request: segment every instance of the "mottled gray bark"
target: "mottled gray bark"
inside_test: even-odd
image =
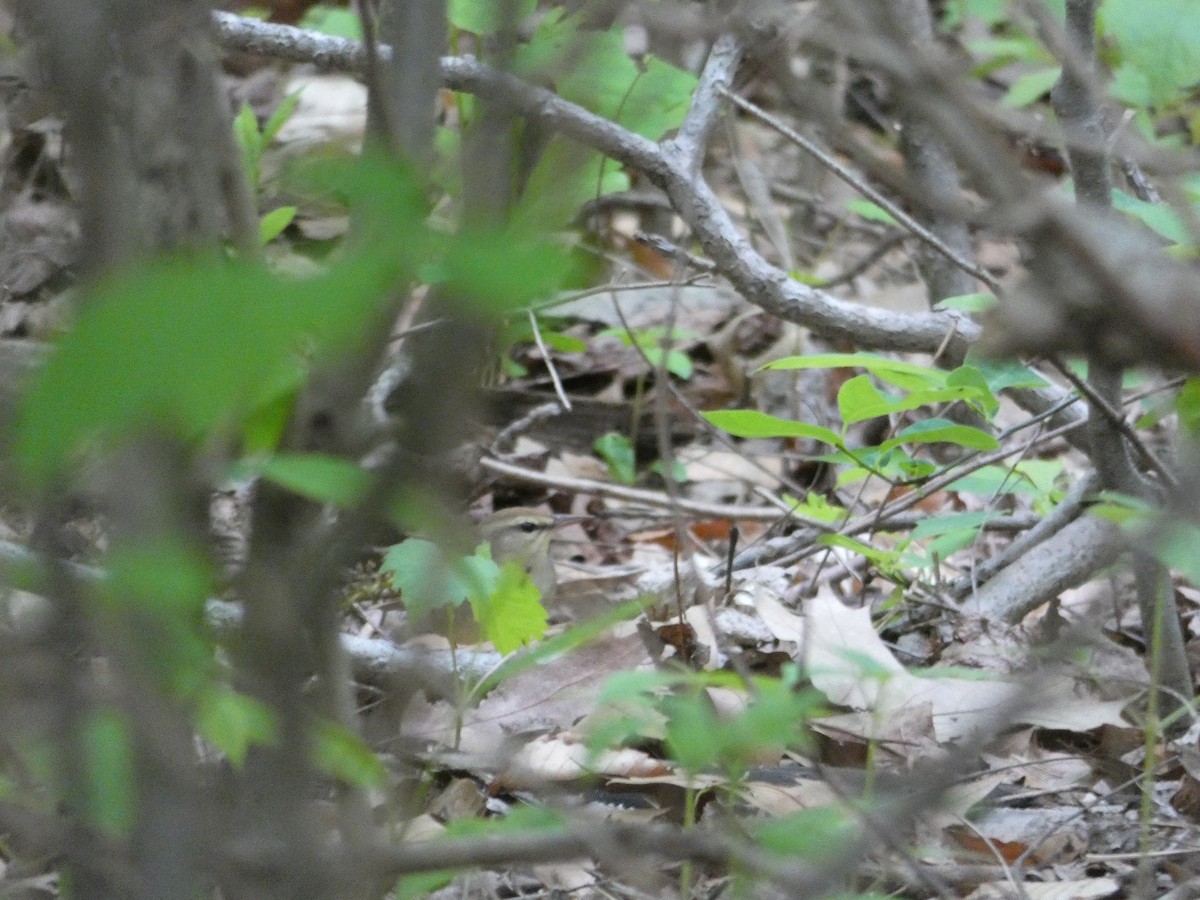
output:
[[[93,0],[21,0],[15,7],[32,51],[31,80],[55,99],[63,115],[81,222],[81,272],[88,281],[166,251],[216,252],[226,238],[247,255],[256,252],[256,218],[236,148],[212,39],[211,4],[197,0]],[[132,601],[98,616],[90,592],[65,570],[51,590],[58,673],[56,734],[70,819],[66,866],[76,896],[192,900],[202,890],[203,794],[199,789],[191,711],[174,694],[156,657],[170,625]],[[179,447],[150,437],[130,444],[93,472],[92,497],[106,511],[112,548],[138,549],[166,539],[203,547],[206,524],[205,496]],[[126,801],[131,804],[132,826],[119,840],[100,841],[91,809],[97,776],[94,767],[96,717],[115,711],[128,730],[132,781]],[[68,502],[47,502],[41,512],[39,549],[52,554]],[[107,660],[108,689],[98,693],[91,670],[97,658]]]
[[[1067,0],[1063,74],[1052,92],[1052,101],[1064,131],[1077,202],[1092,214],[1112,215],[1112,190],[1111,167],[1098,87],[1095,39],[1097,0]],[[1149,551],[1134,548],[1133,561],[1138,602],[1148,647],[1152,674],[1164,690],[1159,693],[1158,708],[1161,712],[1175,710],[1192,699],[1194,690],[1182,626],[1167,571]],[[1087,428],[1091,457],[1104,487],[1154,503],[1162,501],[1165,485],[1153,483],[1138,471],[1126,440],[1099,404],[1091,403]],[[1088,384],[1111,410],[1121,411],[1123,371],[1091,354],[1089,358]]]
[[[233,142],[228,105],[220,86],[216,58],[211,39],[211,4],[194,0],[163,3],[152,0],[106,0],[82,4],[66,0],[22,0],[17,7],[35,46],[44,84],[58,97],[66,118],[68,139],[79,176],[84,237],[82,263],[86,272],[97,273],[152,252],[213,244],[227,236],[246,251],[254,249],[255,223],[252,204]]]

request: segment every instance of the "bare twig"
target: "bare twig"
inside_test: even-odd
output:
[[[682,498],[674,500],[664,493],[591,480],[545,475],[501,460],[485,457],[480,461],[483,467],[507,478],[573,493],[591,494],[659,508],[669,508],[677,504],[680,510],[693,515],[711,518],[725,518],[749,521],[777,521],[782,514],[776,507],[705,503]],[[801,519],[804,524],[825,529],[822,523]]]
[[[1100,484],[1093,470],[1079,478],[1061,502],[1047,516],[1038,516],[1035,523],[1000,552],[972,568],[971,572],[949,588],[947,593],[955,599],[960,599],[989,580],[1002,569],[1031,550],[1044,540],[1061,529],[1080,514],[1089,495],[1095,491]]]
[[[633,235],[633,241],[643,245],[668,258],[685,263],[689,266],[701,272],[710,273],[715,271],[716,267],[712,262],[697,256],[675,245],[660,235],[638,232]]]
[[[719,97],[725,93],[733,78],[742,59],[742,47],[732,34],[722,34],[717,40],[712,49],[688,111],[675,139],[670,144],[680,163],[686,168],[698,175],[702,163],[708,140],[716,124],[721,108]]]
[[[726,211],[704,181],[696,177],[679,151],[664,152],[661,146],[554,94],[466,58],[442,58],[442,81],[452,89],[470,92],[492,100],[644,173],[666,191],[673,205],[688,222],[711,259],[747,299],[787,321],[798,322],[826,336],[848,340],[864,348],[879,347],[901,351],[934,352],[957,319],[957,356],[980,334],[978,325],[956,312],[902,313],[872,308],[840,299],[797,282],[761,257],[741,235]],[[224,46],[277,56],[340,71],[362,71],[362,50],[355,42],[317,35],[286,26],[270,25],[216,12],[217,33]],[[389,47],[379,47],[380,59],[388,59]]]
[[[809,282],[815,287],[822,289],[826,289],[850,282],[864,273],[879,261],[892,250],[902,244],[908,236],[901,231],[893,231],[875,246],[870,252],[835,276],[827,279]]]
[[[570,411],[572,407],[571,403],[565,392],[553,360],[544,342],[535,316],[532,311],[528,311],[527,316],[535,342],[545,362],[552,381],[556,396],[565,411]]]
[[[819,161],[839,178],[886,211],[903,227],[928,246],[938,252],[965,272],[980,280],[995,292],[1000,293],[1000,285],[992,275],[970,260],[964,258],[892,201],[814,142],[805,137],[756,105],[727,90],[721,90],[722,94],[743,110],[750,113]]]

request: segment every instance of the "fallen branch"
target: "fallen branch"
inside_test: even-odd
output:
[[[357,680],[376,684],[399,678],[416,679],[420,685],[441,694],[458,679],[477,680],[492,672],[503,658],[498,652],[459,648],[452,656],[449,650],[420,650],[399,646],[389,640],[341,633],[341,645],[350,660],[353,674]],[[206,623],[218,636],[230,636],[241,626],[243,611],[241,603],[211,598],[205,606]],[[9,567],[33,569],[41,565],[41,558],[26,548],[8,541],[0,541],[0,563]],[[83,583],[97,584],[108,578],[104,569],[68,561],[64,566],[69,574]],[[36,578],[14,577],[10,570],[9,582],[36,592]]]
[[[1076,520],[1042,542],[993,578],[963,604],[963,614],[999,619],[1015,624],[1039,606],[1051,600],[1063,591],[1087,581],[1097,570],[1113,563],[1127,547],[1128,542],[1118,526],[1106,520],[1086,517]]]

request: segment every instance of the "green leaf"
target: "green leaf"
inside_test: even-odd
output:
[[[672,481],[677,484],[683,484],[687,482],[688,478],[686,466],[679,459],[672,459],[669,468],[661,459],[655,461],[648,467],[648,471],[658,475],[665,481]]]
[[[278,135],[284,124],[291,118],[299,104],[302,90],[296,90],[286,96],[263,126],[262,131],[262,145],[265,149]]]
[[[668,372],[685,381],[690,379],[693,373],[693,365],[690,357],[682,351],[673,349],[667,352],[664,366]],[[657,352],[661,354],[661,348]]]
[[[701,415],[714,426],[737,437],[752,438],[784,437],[793,438],[809,438],[841,448],[845,447],[842,439],[836,432],[822,427],[780,418],[752,410],[726,410],[720,411],[701,412]]]
[[[989,292],[983,292],[947,297],[935,304],[934,309],[951,309],[974,313],[981,313],[990,309],[998,302],[996,296]]]
[[[372,484],[372,476],[353,461],[316,453],[310,454],[276,455],[261,459],[246,460],[235,474],[238,478],[253,474],[260,475],[287,489],[307,498],[345,508],[357,507]]]
[[[977,532],[987,520],[996,514],[984,510],[941,515],[922,520],[913,530],[910,535],[915,539],[936,536],[963,529],[973,529]]]
[[[718,720],[712,703],[706,694],[695,693],[688,695],[671,696],[664,699],[663,707],[668,716],[666,737],[667,748],[671,758],[687,771],[695,773],[718,763],[720,750],[719,737],[723,732],[723,723]]]
[[[432,610],[458,605],[467,600],[484,637],[492,641],[500,652],[507,653],[545,634],[547,615],[537,589],[519,562],[510,561],[499,567],[491,558],[487,545],[483,543],[474,556],[456,558],[446,556],[442,550],[430,541],[410,539],[387,550],[380,569],[402,593],[403,602],[413,615],[421,616]]]
[[[580,16],[553,10],[544,16],[531,38],[515,51],[515,73],[536,84],[553,84],[558,95],[645,137],[656,140],[681,123],[697,81],[693,75],[647,55],[636,64],[625,50],[623,27],[616,26],[602,31],[584,27]],[[523,195],[513,214],[514,221],[536,230],[557,229],[569,222],[581,204],[593,197],[629,188],[629,180],[618,165],[561,137],[554,137],[545,149],[525,184]]]
[[[1113,92],[1120,98],[1140,106],[1146,105],[1163,109],[1182,99],[1183,92],[1200,82],[1200,6],[1192,0],[1156,0],[1152,4],[1136,0],[1104,0],[1099,15],[1104,30],[1117,41],[1121,57],[1112,85]]]
[[[1181,520],[1160,523],[1160,532],[1154,541],[1153,550],[1157,558],[1167,567],[1177,570],[1193,584],[1200,584],[1200,527]]]
[[[1194,376],[1187,379],[1181,387],[1175,399],[1176,409],[1182,426],[1193,436],[1200,432],[1200,379]]]
[[[832,524],[842,520],[846,517],[846,511],[844,507],[830,503],[826,496],[811,490],[805,497],[804,502],[799,502],[785,494],[784,499],[789,505],[791,513],[821,523]]]
[[[631,182],[624,171],[598,154],[568,143],[562,137],[555,137],[541,155],[512,214],[514,222],[521,228],[551,233],[566,226],[582,205],[597,197],[629,190]]]
[[[319,4],[309,8],[300,22],[301,28],[349,40],[362,41],[361,22],[358,15],[351,9],[338,9],[323,4]]]
[[[465,231],[459,234],[441,262],[440,279],[450,288],[470,298],[473,310],[502,314],[527,306],[536,299],[550,295],[561,286],[571,272],[572,258],[562,246],[530,235],[523,235],[514,229]]]
[[[541,639],[545,634],[548,618],[538,590],[520,563],[510,560],[501,567],[495,591],[486,595],[469,595],[472,610],[484,636],[492,642],[500,653],[507,654],[532,641]]]
[[[243,104],[234,120],[234,134],[242,154],[243,166],[252,194],[257,192],[260,176],[260,162],[263,146],[255,114],[248,104]]]
[[[297,206],[281,206],[262,216],[260,220],[259,231],[259,246],[265,246],[281,234],[293,221],[297,212]]]
[[[894,438],[881,444],[881,449],[888,449],[908,443],[950,443],[976,450],[996,450],[1000,446],[993,436],[979,429],[962,425],[941,418],[931,418],[913,424],[898,432]]]
[[[387,782],[387,772],[383,764],[367,744],[341,724],[325,720],[317,725],[313,734],[312,756],[314,765],[321,771],[350,785],[363,788],[379,788]]]
[[[896,410],[902,400],[882,394],[874,385],[868,375],[858,375],[845,382],[838,392],[838,404],[844,425],[848,426],[857,422],[886,415]]]
[[[642,348],[649,364],[656,369],[663,367],[670,373],[683,380],[689,380],[694,371],[690,357],[682,351],[674,349],[665,352],[661,346],[647,346]]]
[[[99,711],[84,720],[83,741],[84,764],[86,768],[85,801],[84,817],[86,822],[112,837],[128,835],[134,824],[137,799],[134,769],[134,750],[127,723],[115,712]]]
[[[889,225],[897,225],[896,221],[892,215],[875,203],[864,199],[856,198],[848,200],[845,204],[846,209],[866,220]]]
[[[1154,104],[1155,94],[1149,78],[1145,72],[1133,66],[1123,66],[1114,73],[1109,85],[1109,89],[1113,96],[1136,108],[1144,109],[1150,107]]]
[[[607,610],[594,618],[573,626],[565,631],[546,639],[537,646],[511,656],[476,687],[476,696],[482,696],[502,682],[547,660],[568,652],[589,642],[619,623],[626,622],[644,612],[647,606],[657,602],[651,597],[645,597],[626,602]]]
[[[1088,515],[1108,520],[1120,525],[1143,527],[1153,520],[1155,515],[1154,507],[1138,498],[1112,491],[1099,491],[1092,502],[1086,509]]]
[[[625,28],[617,26],[601,31],[584,27],[580,16],[565,16],[552,11],[541,23],[532,38],[517,51],[515,69],[523,75],[551,81],[561,96],[644,137],[657,140],[668,130],[680,125],[698,80],[690,73],[648,55],[635,62],[625,49]]]
[[[814,690],[796,691],[799,670],[791,666],[792,671],[779,678],[758,677],[753,680],[755,691],[746,709],[731,721],[725,737],[725,754],[733,762],[740,765],[748,763],[764,749],[773,747],[798,749],[806,742],[805,721],[823,709],[823,698]]]
[[[206,601],[214,589],[211,571],[206,559],[199,550],[168,534],[159,534],[141,544],[118,543],[111,551],[108,562],[109,578],[105,581],[116,601],[127,607],[135,606],[168,619],[197,624],[201,622]]]
[[[635,346],[647,352],[682,342],[693,342],[699,340],[699,335],[688,329],[655,327],[627,328],[620,326],[601,330],[597,335],[616,337],[624,346]]]
[[[245,262],[191,258],[166,260],[98,285],[81,308],[80,317],[30,384],[19,411],[16,456],[35,484],[45,483],[80,453],[145,427],[158,426],[186,440],[198,442],[234,427],[259,405],[277,397],[280,385],[294,379],[302,353],[325,356],[346,351],[365,335],[367,326],[375,322],[399,273],[397,257],[385,258],[386,239],[381,245],[331,269],[327,275],[305,280],[286,280]]]
[[[1180,216],[1170,205],[1162,203],[1151,203],[1132,196],[1117,189],[1112,190],[1113,207],[1139,221],[1159,235],[1178,245],[1192,245],[1194,239],[1189,229]]]
[[[452,882],[456,873],[451,870],[441,870],[402,876],[396,884],[393,893],[396,900],[417,900],[428,896],[432,893],[446,886]]]
[[[863,368],[885,381],[903,389],[911,390],[919,388],[943,386],[945,382],[945,373],[940,370],[866,353],[829,354],[789,357],[774,361],[762,367],[759,371],[819,368]]]
[[[935,560],[944,560],[954,553],[972,545],[979,536],[980,528],[963,528],[944,533],[927,543],[924,548],[927,560],[926,567],[931,568]]]
[[[203,693],[197,708],[197,727],[200,734],[228,757],[234,767],[241,768],[250,746],[274,742],[278,733],[274,714],[270,708],[253,698],[218,685]]]
[[[373,260],[389,259],[406,272],[440,254],[445,241],[440,231],[436,236],[425,228],[427,201],[420,177],[411,167],[368,146],[353,163],[340,156],[317,156],[300,161],[289,169],[289,189],[335,208],[347,208],[360,227],[361,234],[370,236],[370,240],[357,242],[353,256]],[[348,258],[342,263],[353,270],[356,260]]]
[[[584,352],[588,345],[584,340],[564,332],[557,325],[558,320],[546,320],[539,316],[539,332],[543,342],[549,348],[563,352]],[[526,318],[516,317],[505,332],[504,340],[508,346],[524,341],[534,342],[534,334]],[[556,327],[551,327],[552,321]]]
[[[593,444],[593,450],[605,461],[612,476],[618,483],[632,485],[636,482],[636,457],[633,443],[627,436],[614,432],[610,432],[597,438]]]
[[[885,574],[893,573],[897,570],[900,556],[899,552],[879,549],[856,539],[841,534],[826,534],[818,536],[816,543],[825,546],[832,546],[843,547],[861,555],[873,563]]]
[[[597,698],[597,706],[634,704],[644,699],[652,698],[682,684],[685,676],[679,672],[643,669],[616,673],[606,679]]]
[[[987,419],[991,421],[999,409],[999,401],[994,394],[984,373],[976,367],[969,365],[963,365],[949,373],[947,380],[947,388],[956,388],[964,391],[962,399]]]
[[[1008,20],[1009,16],[1008,6],[1004,0],[948,0],[944,9],[943,24],[947,29],[955,29],[961,26],[967,17],[978,19],[986,26],[995,26]]]
[[[515,27],[533,14],[536,9],[536,0],[514,0],[510,3],[497,2],[489,0],[450,0],[447,7],[448,20],[453,27],[481,36],[492,35],[504,25]],[[515,21],[505,23],[501,15],[509,13],[514,16]]]
[[[291,384],[281,389],[275,397],[269,397],[252,408],[244,419],[242,430],[242,446],[244,454],[250,457],[274,453],[279,447],[293,414],[297,393],[304,380],[304,370],[297,364]]]
[[[1035,371],[1016,360],[993,360],[980,356],[969,350],[964,364],[969,366],[980,372],[991,392],[996,394],[1005,389],[1014,387],[1027,388],[1042,388],[1047,386],[1049,382]]]
[[[1015,33],[1005,37],[989,38],[969,41],[967,45],[972,54],[982,57],[1002,60],[1006,62],[1020,61],[1025,62],[1035,62],[1044,61],[1050,58],[1048,53],[1036,40],[1025,34]]]
[[[1055,67],[1028,72],[1015,79],[1000,102],[1001,106],[1016,108],[1024,107],[1035,102],[1050,91],[1061,76],[1061,67]]]
[[[489,559],[474,559],[470,564],[447,557],[437,545],[430,541],[413,538],[389,548],[380,565],[380,572],[388,576],[393,586],[401,592],[405,607],[415,616],[421,616],[433,610],[464,603],[469,595],[490,593],[499,579],[499,568]]]
[[[567,814],[545,805],[531,804],[527,805],[514,805],[504,816],[482,819],[465,817],[446,823],[446,837],[456,838],[477,837],[518,833],[526,835],[537,832],[546,833],[565,830],[568,826]]]
[[[938,388],[916,390],[905,396],[896,397],[884,394],[874,387],[867,375],[859,375],[844,383],[838,394],[838,404],[844,423],[848,425],[876,417],[919,408],[924,406],[960,400],[975,402],[995,401],[980,377],[973,383],[969,375],[959,375],[959,384]]]
[[[936,472],[938,468],[932,461],[912,458],[900,447],[860,447],[844,453],[831,453],[817,458],[823,461],[849,467],[839,472],[837,482],[839,487],[859,481],[868,476],[877,475],[899,481],[915,481],[923,479]]]
[[[790,861],[809,860],[815,863],[835,855],[850,842],[856,839],[860,832],[857,814],[836,806],[822,806],[791,813],[785,816],[758,823],[754,826],[755,844],[767,852],[786,858]]]
[[[144,668],[157,682],[157,689],[182,702],[191,701],[206,688],[210,676],[213,647],[204,620],[205,603],[215,590],[211,563],[202,550],[166,533],[158,533],[138,543],[126,541],[116,543],[108,558],[108,578],[102,583],[101,594],[105,602],[104,610],[127,627],[135,627],[146,638],[142,651]]]

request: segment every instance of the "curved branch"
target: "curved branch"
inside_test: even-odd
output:
[[[672,143],[678,156],[687,163],[691,170],[698,173],[703,161],[705,149],[722,108],[720,100],[731,84],[743,56],[741,43],[730,34],[722,34],[716,41],[711,51],[687,114]]]
[[[939,357],[953,364],[960,363],[980,334],[980,327],[969,317],[956,312],[899,313],[846,301],[794,280],[755,251],[703,179],[694,174],[693,164],[709,106],[694,103],[695,117],[685,127],[683,139],[659,145],[548,91],[491,69],[470,58],[443,58],[441,66],[444,83],[450,88],[479,95],[592,148],[641,173],[662,189],[720,271],[747,300],[784,320],[800,324],[826,337],[847,339],[864,348],[943,354]],[[317,35],[287,26],[270,25],[225,13],[214,13],[218,37],[223,46],[310,63],[329,70],[360,71],[365,60],[361,48],[353,41]],[[1040,391],[1015,391],[1014,398],[1026,409],[1039,413],[1065,398],[1061,389],[1050,388]],[[735,55],[733,41],[717,43],[723,52],[711,58],[712,90],[716,91]],[[1067,410],[1055,423],[1075,422],[1079,417]],[[390,48],[379,47],[381,58],[387,58]]]

